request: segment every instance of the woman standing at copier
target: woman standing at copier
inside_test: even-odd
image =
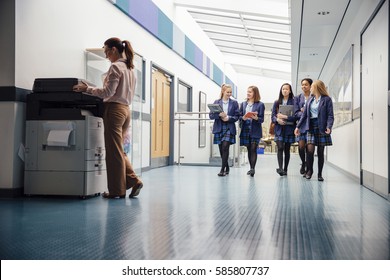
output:
[[[125,136],[130,123],[130,111],[129,106],[135,91],[136,79],[133,69],[134,67],[133,63],[134,53],[130,42],[126,40],[122,41],[118,38],[110,38],[104,42],[104,52],[106,56],[112,63],[103,82],[103,88],[91,87],[84,83],[80,83],[74,86],[74,91],[81,92],[85,92],[103,98],[104,104],[104,112],[103,116],[104,128],[104,134],[106,153],[107,176],[109,193],[103,193],[103,198],[124,198],[126,194],[126,190],[132,188],[130,198],[137,196],[143,186],[142,182],[135,173],[129,160],[124,152],[123,145]]]

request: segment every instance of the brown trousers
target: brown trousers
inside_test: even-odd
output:
[[[130,125],[130,111],[129,106],[117,103],[106,102],[108,103],[104,103],[104,112],[103,116],[104,128],[104,134],[106,153],[106,160],[107,174],[108,188],[110,195],[120,196],[126,194],[126,190],[142,182],[140,180],[136,175],[128,158],[124,152],[123,143],[124,145],[124,138]]]

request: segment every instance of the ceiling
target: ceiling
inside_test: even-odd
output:
[[[361,0],[354,0],[355,5],[350,5],[351,0],[291,0],[295,4],[291,6],[291,13],[292,47],[292,75],[291,79],[292,83],[300,90],[300,80],[306,77],[312,78],[313,80],[320,79],[323,68],[332,49],[334,42],[338,35],[339,28],[341,24],[348,24],[353,18],[351,11],[351,6],[357,7]]]
[[[307,77],[318,79],[329,54],[339,29],[340,24],[344,21],[349,20],[345,15],[350,5],[351,0],[282,0],[226,0],[222,1],[216,0],[174,0],[174,5],[181,8],[185,8],[188,12],[222,53],[227,63],[231,64],[237,73],[249,74],[289,80],[296,85],[302,78]],[[363,0],[353,0],[358,3]]]
[[[226,62],[232,66],[237,73],[243,73],[255,75],[278,77],[288,79],[291,77],[291,45],[290,22],[288,6],[288,0],[251,0],[231,1],[175,0],[174,5],[180,8],[184,8],[192,17],[205,33],[223,54]]]

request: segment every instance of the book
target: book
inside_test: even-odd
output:
[[[210,110],[210,112],[215,113],[219,113],[223,112],[223,108],[218,104],[209,104],[207,105]]]
[[[287,116],[288,117],[290,117],[294,115],[294,105],[280,105],[279,108],[279,113],[280,113]],[[295,125],[293,124],[295,123],[291,122],[286,121],[286,125]]]
[[[248,112],[243,116],[246,118],[251,118],[256,115],[257,115],[257,112]]]

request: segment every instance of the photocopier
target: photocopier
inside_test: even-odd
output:
[[[27,96],[26,109],[26,130],[24,195],[61,195],[78,196],[83,198],[93,195],[98,195],[107,189],[107,180],[105,159],[104,128],[102,116],[103,112],[103,104],[102,99],[88,94],[75,92],[71,89],[81,80],[75,78],[42,78],[34,80],[33,92]]]

